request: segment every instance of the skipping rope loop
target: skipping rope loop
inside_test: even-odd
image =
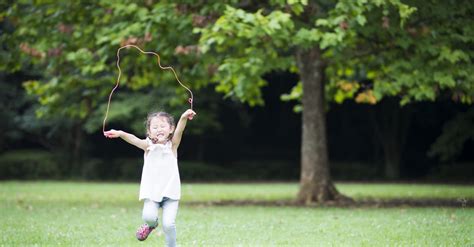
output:
[[[106,109],[106,113],[103,122],[103,133],[105,132],[105,128],[106,122],[108,115],[111,102],[112,96],[115,90],[119,87],[121,75],[120,60],[120,52],[122,49],[132,47],[137,49],[143,54],[149,54],[153,55],[157,57],[157,63],[160,69],[165,70],[171,70],[173,73],[178,83],[189,92],[190,97],[188,98],[188,102],[190,105],[190,109],[193,109],[193,94],[191,90],[182,83],[179,79],[175,70],[170,66],[162,66],[160,62],[160,57],[158,53],[148,51],[144,51],[137,46],[135,45],[129,45],[131,44],[120,47],[117,51],[117,60],[116,65],[118,69],[119,73],[116,82],[116,84],[109,94],[107,107]]]

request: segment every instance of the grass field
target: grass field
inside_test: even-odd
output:
[[[177,219],[178,243],[182,246],[385,246],[469,246],[474,244],[474,208],[464,207],[440,208],[436,207],[420,208],[401,207],[389,208],[362,207],[356,208],[252,206],[212,206],[205,203],[211,201],[244,200],[272,201],[293,199],[298,189],[298,183],[255,183],[251,184],[184,184],[182,190],[183,195]],[[46,245],[81,246],[144,246],[134,238],[135,229],[141,224],[141,204],[138,200],[138,184],[51,182],[0,182],[0,246]],[[374,184],[342,183],[337,185],[342,192],[356,199],[374,198],[387,199],[403,198],[420,199],[448,199],[453,200],[466,199],[470,201],[474,199],[474,186],[394,184]],[[160,246],[164,245],[164,238],[158,230],[145,243]]]

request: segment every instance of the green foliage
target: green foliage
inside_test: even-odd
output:
[[[192,27],[192,17],[180,9],[180,5],[166,2],[154,3],[148,2],[138,5],[134,1],[124,2],[102,1],[93,4],[75,3],[22,2],[13,4],[2,12],[4,25],[11,27],[6,35],[1,35],[7,49],[1,55],[14,54],[18,56],[15,63],[5,65],[5,71],[14,71],[20,68],[25,69],[30,67],[43,76],[38,80],[25,82],[25,87],[28,93],[37,96],[40,106],[37,111],[37,116],[47,118],[55,115],[59,115],[87,123],[90,121],[96,123],[102,116],[93,112],[98,108],[103,109],[108,94],[114,85],[117,74],[115,63],[115,54],[118,47],[125,44],[135,44],[146,50],[158,51],[164,65],[173,65],[185,83],[195,90],[207,83],[204,79],[207,73],[202,64],[196,63],[198,53],[178,53],[177,47],[193,45],[198,37],[191,34]],[[150,56],[141,55],[135,49],[121,52],[123,76],[121,86],[133,90],[143,89],[160,85],[177,91],[172,94],[183,100],[182,106],[186,105],[186,92],[180,88],[171,72],[160,70]],[[155,104],[176,104],[169,99],[155,99]],[[86,130],[91,131],[99,129],[100,125],[93,127],[90,122]]]
[[[0,155],[0,179],[14,178],[17,179],[43,179],[60,178],[61,173],[57,159],[54,155],[46,151],[30,150],[19,150],[17,151],[12,151]]]
[[[80,172],[79,176],[94,178],[98,176],[96,170],[102,166],[93,160],[86,160],[81,164],[75,164],[85,152],[85,147],[89,146],[85,136],[101,130],[108,97],[117,80],[116,52],[119,47],[128,44],[138,45],[142,50],[159,52],[162,66],[173,66],[183,83],[192,89],[195,95],[194,106],[200,117],[194,123],[188,134],[199,134],[212,129],[218,130],[220,126],[216,119],[218,99],[209,97],[199,90],[209,83],[208,77],[211,70],[200,59],[200,51],[196,45],[199,35],[191,33],[193,28],[209,21],[207,17],[210,13],[223,9],[226,2],[220,1],[208,6],[196,6],[192,1],[176,3],[165,1],[156,2],[114,1],[83,2],[19,1],[0,8],[0,57],[9,62],[0,64],[0,73],[8,74],[20,72],[26,76],[23,86],[30,99],[31,108],[23,112],[13,111],[13,115],[18,121],[11,121],[21,127],[24,132],[44,146],[70,162],[62,162],[60,166],[70,166],[73,173]],[[172,71],[159,69],[155,56],[143,55],[137,49],[129,48],[120,51],[122,74],[119,87],[113,96],[106,128],[122,128],[142,136],[144,129],[143,121],[149,111],[166,111],[178,118],[188,106],[188,93],[177,83]],[[32,118],[32,110],[38,119]],[[8,126],[1,129],[9,130]]]
[[[251,105],[263,104],[259,89],[267,84],[261,79],[264,74],[274,70],[288,70],[299,73],[295,65],[295,51],[317,46],[324,51],[328,64],[328,71],[330,83],[327,92],[329,99],[341,102],[348,98],[354,98],[357,92],[356,87],[352,90],[337,89],[343,80],[356,82],[362,77],[356,78],[332,74],[331,71],[348,70],[347,61],[353,65],[359,63],[352,60],[345,61],[341,53],[349,53],[357,50],[358,41],[372,42],[360,36],[359,31],[367,29],[375,29],[378,24],[370,20],[371,16],[375,14],[393,15],[401,25],[415,12],[416,8],[394,0],[388,1],[340,1],[335,3],[323,2],[318,4],[306,1],[270,1],[270,7],[263,7],[255,12],[228,6],[216,22],[203,28],[196,28],[195,32],[201,33],[200,42],[202,50],[212,63],[219,64],[217,72],[212,79],[218,82],[217,90],[225,93],[229,96],[234,96]],[[298,100],[302,94],[299,85],[290,94],[281,96],[283,100]],[[369,103],[375,99],[374,93],[379,99],[383,96],[379,90],[367,96]],[[301,105],[296,105],[295,110],[301,110]]]
[[[474,97],[474,83],[471,76],[472,44],[471,5],[466,3],[467,8],[456,8],[460,4],[438,1],[429,4],[421,1],[379,1],[339,1],[333,6],[321,4],[327,8],[327,12],[311,13],[314,3],[301,3],[313,17],[300,20],[300,13],[286,12],[277,8],[287,5],[284,1],[273,1],[275,9],[265,11],[266,15],[280,21],[278,26],[283,28],[277,32],[271,32],[271,25],[263,20],[262,11],[251,13],[238,9],[228,9],[216,23],[202,30],[201,43],[203,50],[224,58],[219,61],[224,70],[213,79],[220,82],[219,90],[241,98],[245,101],[250,101],[249,96],[260,98],[259,94],[254,92],[256,88],[264,86],[252,72],[256,71],[261,75],[273,69],[292,69],[293,61],[288,57],[295,48],[306,48],[317,46],[324,50],[328,65],[326,71],[328,82],[326,93],[329,99],[340,103],[347,99],[355,98],[357,102],[376,103],[386,96],[400,96],[404,105],[412,101],[434,100],[445,94],[451,94],[453,100],[471,104]],[[287,58],[289,67],[273,68],[269,64],[262,65],[263,70],[258,70],[251,66],[238,66],[252,60],[271,61],[278,65],[279,58]],[[371,82],[357,91],[345,91],[338,86],[345,81]],[[248,46],[256,46],[265,53],[246,52]],[[240,88],[250,88],[247,94],[237,93]],[[266,35],[270,35],[271,45],[261,43],[266,41]],[[277,19],[271,15],[283,13],[284,18]],[[297,99],[298,88],[294,88],[293,99]],[[340,73],[340,71],[355,70],[352,74]],[[282,39],[281,32],[292,40]],[[290,100],[287,94],[283,99]],[[240,84],[251,85],[244,87]]]
[[[100,179],[105,180],[110,180],[115,181],[119,180],[124,181],[140,181],[143,163],[143,159],[137,158],[117,158],[109,161],[108,164],[104,164],[103,160],[96,168],[94,171],[95,175]],[[89,179],[88,176],[84,178]]]
[[[201,3],[187,2],[171,3],[164,1],[138,4],[133,1],[119,3],[104,1],[93,4],[14,3],[2,13],[6,34],[1,38],[9,52],[0,52],[5,58],[13,52],[20,55],[16,62],[3,65],[11,72],[31,65],[44,75],[43,79],[24,84],[30,94],[37,95],[42,106],[38,110],[38,115],[47,116],[58,114],[88,121],[94,109],[104,104],[103,100],[112,86],[116,74],[113,55],[120,44],[137,44],[148,50],[159,51],[166,64],[179,64],[178,71],[192,82],[192,87],[197,88],[210,83],[217,83],[216,90],[250,105],[263,105],[261,88],[268,84],[261,76],[274,70],[295,70],[294,50],[318,46],[324,51],[328,65],[326,70],[329,87],[327,95],[338,103],[368,91],[348,92],[336,90],[342,81],[371,81],[370,90],[377,102],[385,96],[402,96],[402,105],[414,100],[433,100],[449,90],[454,100],[472,104],[474,87],[470,76],[472,55],[473,30],[469,16],[471,4],[461,4],[467,8],[455,8],[460,4],[438,1],[431,3],[415,0],[404,2],[398,0],[358,1],[341,0],[334,2],[285,1],[275,0],[266,5],[254,4],[260,9],[251,12],[244,9],[250,6],[236,1]],[[124,86],[133,90],[159,85],[176,86],[173,77],[168,73],[155,72],[157,67],[143,56],[127,52],[124,56]],[[337,73],[348,69],[357,70],[352,76]]]
[[[0,134],[0,150],[4,150],[13,142],[19,140],[25,136],[23,125],[25,122],[21,121],[27,116],[29,116],[29,111],[26,110],[33,100],[25,94],[20,85],[12,83],[14,76],[8,78],[0,72],[0,120]],[[18,115],[22,112],[22,116]]]
[[[295,113],[296,112],[301,112],[302,110],[301,103],[301,99],[303,92],[302,83],[300,82],[296,85],[294,86],[289,94],[285,94],[281,95],[281,100],[286,101],[297,100],[299,104],[295,105],[293,109]]]
[[[460,113],[444,125],[442,133],[431,146],[430,150],[428,153],[429,156],[434,157],[438,156],[441,161],[452,161],[462,152],[464,144],[469,141],[474,141],[474,108],[467,111]]]
[[[20,54],[18,64],[8,66],[10,70],[27,65],[33,65],[44,72],[44,79],[24,84],[30,93],[37,95],[42,106],[37,112],[41,116],[60,114],[87,121],[94,109],[104,104],[102,100],[111,88],[116,70],[113,65],[115,49],[121,44],[139,44],[145,49],[159,51],[164,61],[179,63],[178,71],[192,80],[194,89],[213,82],[217,83],[216,90],[251,105],[263,105],[261,90],[268,83],[261,77],[270,71],[294,69],[294,50],[316,46],[323,49],[328,62],[327,77],[331,86],[327,93],[330,99],[340,102],[348,98],[355,98],[359,92],[336,90],[342,81],[371,80],[374,98],[378,101],[385,96],[401,95],[405,104],[413,100],[433,100],[446,90],[453,92],[453,98],[471,104],[474,87],[468,72],[471,68],[472,52],[466,48],[472,46],[472,25],[466,25],[462,18],[470,13],[468,9],[449,9],[454,5],[433,3],[422,7],[420,1],[402,2],[398,0],[360,1],[341,0],[334,3],[324,2],[318,4],[306,1],[271,1],[267,7],[257,4],[260,9],[254,12],[245,11],[236,1],[203,4],[191,3],[146,2],[142,5],[134,2],[117,3],[105,1],[89,5],[79,4],[13,4],[3,15],[10,31],[3,39],[10,50]],[[127,52],[122,63],[124,70],[123,85],[133,90],[160,85],[174,86],[175,82],[170,73],[151,73],[157,69],[146,57]],[[358,71],[353,76],[337,73],[349,69]],[[23,42],[19,47],[13,42],[21,38]],[[445,21],[453,16],[457,16],[455,21]],[[199,41],[199,48],[193,46]]]
[[[448,1],[436,1],[429,3],[422,1],[407,1],[405,5],[398,5],[399,14],[395,15],[386,8],[382,11],[375,9],[366,12],[367,23],[353,30],[352,39],[344,49],[335,49],[326,53],[331,63],[327,71],[330,79],[330,83],[335,84],[342,80],[370,81],[369,86],[378,101],[385,96],[400,96],[402,105],[414,101],[431,101],[448,94],[455,101],[472,104],[474,100],[474,82],[471,75],[474,68],[471,62],[474,56],[472,35],[473,31],[471,14],[473,10],[472,5],[468,1],[452,3]],[[346,68],[357,69],[355,76],[339,75],[337,71]],[[461,4],[464,8],[458,8]]]
[[[219,83],[215,90],[225,93],[251,105],[263,105],[263,101],[260,88],[268,83],[261,78],[264,74],[276,69],[286,70],[292,63],[292,57],[281,57],[279,52],[287,49],[294,25],[290,19],[290,15],[281,11],[275,11],[265,16],[261,10],[254,13],[249,13],[243,10],[228,6],[224,12],[214,24],[203,28],[196,28],[194,32],[201,33],[201,51],[206,54],[211,64],[219,64],[216,72],[211,79]],[[220,56],[214,56],[216,51]]]
[[[209,2],[180,1],[176,2],[162,1],[126,2],[100,1],[96,3],[68,2],[16,2],[2,9],[0,15],[2,26],[0,57],[6,61],[0,68],[8,74],[22,69],[40,77],[24,82],[25,90],[38,99],[37,115],[45,118],[68,119],[82,126],[90,133],[100,128],[107,96],[114,84],[117,73],[115,65],[115,54],[118,47],[125,44],[135,44],[145,49],[159,52],[165,65],[174,65],[186,84],[195,89],[211,84],[216,85],[216,90],[250,105],[264,105],[261,88],[268,84],[262,76],[275,70],[288,70],[295,73],[300,73],[295,63],[295,52],[318,46],[324,54],[327,99],[338,102],[353,98],[358,102],[374,104],[387,96],[399,96],[403,105],[412,101],[431,100],[447,95],[454,100],[470,104],[474,101],[473,60],[474,26],[472,22],[473,5],[468,1],[443,1],[357,0],[321,1],[273,0],[268,2],[213,1]],[[172,74],[158,70],[151,57],[141,55],[135,50],[128,49],[123,51],[121,65],[123,70],[122,85],[114,99],[111,111],[111,120],[118,122],[141,118],[144,111],[138,102],[149,105],[177,106],[176,100],[186,100],[186,92],[177,85]],[[299,100],[303,94],[300,83],[289,94],[281,97],[285,100]],[[159,88],[161,92],[173,92],[175,98],[153,97],[160,93],[143,93],[152,87]],[[136,119],[132,125],[135,130],[140,129],[141,123]],[[213,128],[212,120],[202,126]],[[300,105],[294,110],[302,110]]]
[[[182,161],[179,165],[180,169],[180,178],[184,181],[221,181],[231,179],[238,179],[242,174],[239,175],[235,174],[233,170],[226,168],[214,165],[201,162]]]
[[[449,162],[433,169],[431,173],[426,178],[439,181],[447,181],[447,179],[451,180],[451,179],[456,181],[459,183],[468,183],[472,180],[472,176],[465,176],[468,174],[474,174],[474,163],[464,162],[453,163]]]
[[[139,157],[129,158],[118,157],[110,159],[96,158],[88,158],[83,160],[79,170],[72,176],[65,171],[61,159],[54,154],[45,151],[29,150],[20,150],[0,155],[0,180],[11,179],[72,179],[118,181],[140,181],[143,159]],[[295,167],[295,163],[290,161],[274,160],[257,161],[247,160],[241,160],[224,164],[189,161],[179,161],[180,176],[183,181],[285,181],[298,180],[299,172]],[[332,169],[336,179],[366,180],[375,179],[377,175],[369,163],[341,163],[335,162]],[[249,170],[254,171],[249,174]]]

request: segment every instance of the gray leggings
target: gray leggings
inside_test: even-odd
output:
[[[164,197],[162,201],[158,202],[147,199],[145,199],[144,204],[142,215],[142,219],[151,227],[157,227],[158,223],[158,212],[159,206],[163,208],[162,220],[163,230],[165,234],[166,246],[172,247],[176,246],[176,231],[175,220],[177,213],[178,209],[179,201]]]

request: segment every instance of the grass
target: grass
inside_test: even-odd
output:
[[[232,200],[286,200],[294,198],[298,188],[296,183],[255,183],[251,184],[183,184],[183,196],[177,219],[178,241],[181,246],[275,246],[279,245],[294,246],[316,245],[321,246],[375,246],[395,245],[426,246],[466,246],[474,244],[474,208],[411,208],[407,207],[395,208],[341,208],[319,207],[305,208],[297,207],[229,206],[208,206],[192,203],[197,202]],[[39,245],[124,246],[143,246],[134,237],[135,230],[141,223],[141,204],[138,200],[138,184],[51,182],[0,182],[0,245],[11,246]],[[405,198],[474,199],[474,186],[393,184],[357,184],[342,183],[337,186],[344,193],[357,199],[372,198]],[[164,237],[154,234],[146,242],[147,244],[164,245]]]

